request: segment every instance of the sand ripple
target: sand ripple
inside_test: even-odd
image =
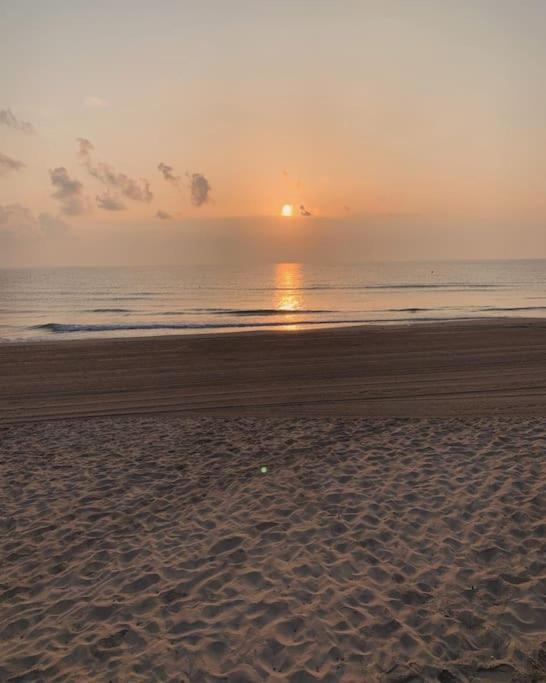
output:
[[[114,418],[13,426],[0,429],[0,681],[166,681],[251,683],[259,680],[281,683],[396,681],[546,681],[546,421],[541,419],[231,419],[162,417],[158,418]]]

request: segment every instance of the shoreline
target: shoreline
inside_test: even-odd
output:
[[[386,329],[431,326],[487,325],[491,323],[511,326],[515,324],[534,325],[542,324],[546,329],[546,317],[516,317],[493,316],[489,317],[475,317],[415,319],[409,318],[386,320],[373,320],[343,323],[330,322],[292,323],[288,322],[254,327],[184,328],[188,332],[164,332],[170,329],[175,330],[179,328],[151,328],[147,330],[156,334],[99,336],[108,330],[98,330],[90,331],[89,336],[81,337],[79,331],[58,333],[52,331],[48,337],[32,338],[34,337],[0,341],[0,348],[7,346],[19,346],[27,344],[38,344],[86,342],[139,341],[147,340],[204,338],[234,336],[246,336],[321,333],[339,330],[351,330]],[[135,331],[140,328],[124,330],[122,327],[119,331]],[[35,328],[45,327],[45,325],[39,325]]]
[[[53,342],[135,340],[170,338],[206,337],[232,335],[246,335],[274,333],[294,333],[317,332],[329,330],[406,327],[410,326],[476,324],[499,323],[518,323],[533,324],[543,322],[546,326],[546,316],[523,317],[517,316],[463,316],[454,318],[397,318],[380,320],[314,321],[288,321],[252,324],[207,324],[191,326],[193,324],[157,324],[151,323],[149,327],[140,326],[139,323],[123,325],[124,324],[81,324],[47,323],[26,329],[50,329],[48,336],[24,337],[13,339],[5,338],[0,340],[0,347],[7,345],[42,344]],[[120,334],[124,332],[129,332],[137,334]],[[55,329],[59,327],[72,329]]]
[[[181,413],[190,415],[319,416],[403,417],[475,415],[546,415],[546,320],[533,318],[497,318],[468,321],[395,325],[364,325],[319,329],[238,331],[218,333],[40,341],[0,344],[0,423],[79,417]]]

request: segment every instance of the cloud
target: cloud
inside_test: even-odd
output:
[[[88,96],[84,101],[84,105],[88,108],[93,108],[95,109],[108,108],[111,104],[106,100],[102,98],[94,96]]]
[[[4,229],[13,229],[17,230],[22,229],[31,229],[35,223],[35,219],[31,210],[19,204],[12,204],[8,205],[0,206],[0,227]]]
[[[162,210],[158,210],[155,215],[155,217],[161,220],[167,220],[172,219],[172,215]]]
[[[6,126],[23,132],[27,134],[34,134],[35,130],[32,124],[19,120],[9,108],[0,110],[0,123]]]
[[[0,206],[0,264],[10,266],[19,265],[55,263],[55,260],[72,238],[70,226],[62,220],[48,213],[41,213],[37,216],[28,208],[20,204],[11,204]]]
[[[178,186],[180,180],[180,176],[175,176],[173,172],[174,168],[162,162],[158,165],[158,169],[162,174],[165,180],[174,184]]]
[[[208,202],[209,200],[209,195],[211,188],[209,183],[205,176],[199,173],[193,173],[191,174],[187,173],[187,175],[190,179],[190,184],[189,186],[191,194],[191,201],[194,206],[199,207]]]
[[[56,191],[51,195],[61,203],[61,213],[68,215],[75,215],[83,213],[87,210],[87,203],[83,193],[83,184],[79,181],[70,177],[65,167],[58,167],[49,171],[51,181]]]
[[[114,211],[118,211],[125,210],[126,207],[120,199],[116,195],[111,195],[109,191],[105,191],[102,195],[96,195],[96,203],[98,207],[105,210]]]
[[[45,212],[38,215],[38,222],[39,226],[44,234],[52,236],[57,236],[65,234],[70,231],[70,226],[61,219]]]
[[[11,171],[16,171],[20,170],[26,166],[23,162],[11,158],[5,155],[0,152],[0,175],[3,175]]]
[[[94,151],[94,147],[92,143],[88,139],[82,138],[77,138],[79,145],[78,156],[82,162],[85,164],[90,162],[90,154]]]
[[[19,233],[23,232],[36,231],[49,235],[65,233],[70,230],[70,226],[61,219],[53,216],[48,213],[40,213],[37,218],[30,209],[20,204],[11,204],[9,205],[0,206],[0,229]]]
[[[309,210],[308,211],[302,203],[299,208],[300,215],[303,216],[312,216],[312,214]]]
[[[200,173],[185,173],[190,181],[189,185],[191,202],[194,206],[199,207],[208,202],[211,189],[210,185],[206,177]],[[163,176],[164,180],[171,183],[177,187],[180,187],[181,176],[175,175],[173,167],[163,162],[158,165],[158,169]]]
[[[93,163],[92,154],[94,147],[90,141],[84,138],[78,138],[79,146],[78,156],[90,175],[91,175],[108,187],[116,189],[124,196],[134,201],[139,201],[148,203],[152,201],[154,195],[151,191],[149,181],[143,178],[138,181],[129,177],[125,174],[116,172],[111,166],[103,162]]]

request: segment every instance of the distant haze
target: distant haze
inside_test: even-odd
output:
[[[537,0],[345,0],[212,1],[205,3],[179,1],[108,0],[20,0],[0,6],[0,147],[0,266],[285,261],[546,257],[546,88],[546,4]],[[284,205],[294,206],[294,216],[279,216]]]

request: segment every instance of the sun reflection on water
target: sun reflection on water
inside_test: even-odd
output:
[[[303,282],[303,268],[301,263],[279,263],[275,265],[275,286],[273,306],[276,310],[283,312],[283,319],[287,324],[286,329],[298,329],[292,323],[302,316],[297,312],[303,309],[303,300],[301,289]]]

